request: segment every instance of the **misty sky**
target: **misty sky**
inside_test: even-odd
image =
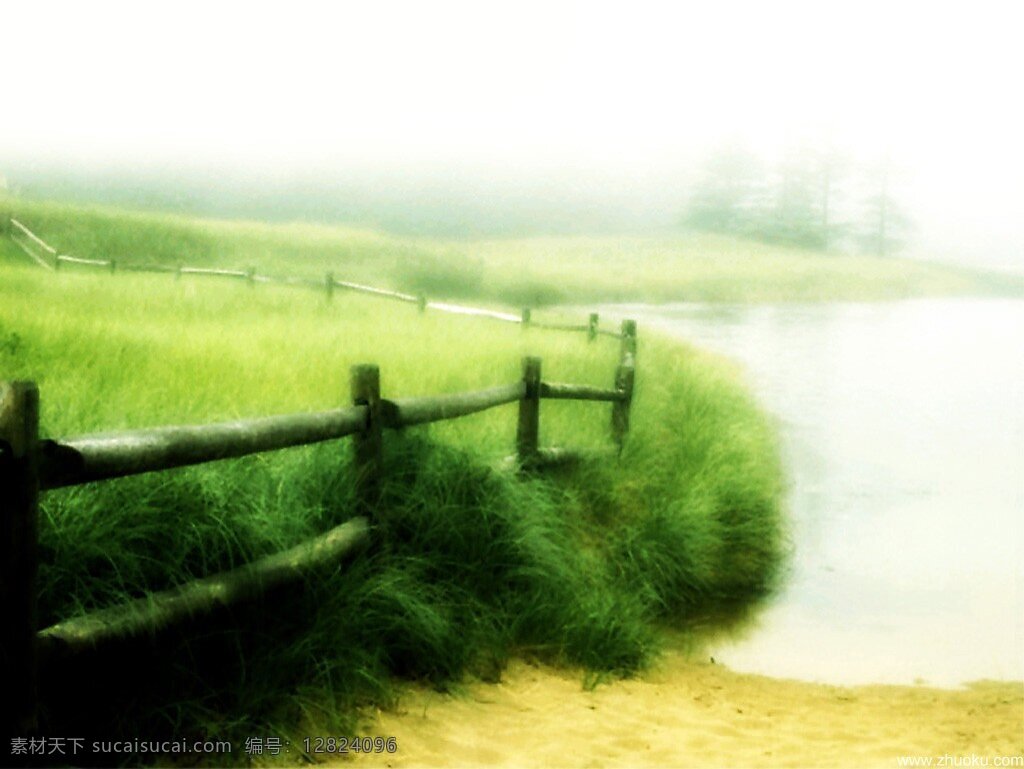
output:
[[[271,10],[257,3],[17,3],[3,11],[4,96],[0,124],[0,157],[56,157],[75,162],[212,163],[453,168],[470,166],[500,173],[536,168],[654,177],[692,161],[718,142],[733,138],[769,155],[800,141],[831,143],[867,162],[887,151],[896,163],[912,208],[926,222],[921,240],[939,255],[1024,265],[1020,76],[1024,66],[1007,3],[793,2],[618,3],[556,2],[288,2]]]

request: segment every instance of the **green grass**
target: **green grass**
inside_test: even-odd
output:
[[[702,618],[750,606],[772,593],[782,563],[781,476],[773,429],[727,362],[641,331],[632,431],[621,460],[587,464],[575,470],[521,479],[489,468],[512,450],[515,406],[386,437],[388,480],[375,544],[343,570],[327,570],[302,586],[138,654],[117,650],[111,664],[65,673],[49,685],[62,693],[45,715],[51,733],[94,732],[109,735],[200,734],[240,742],[246,735],[296,734],[302,725],[317,724],[318,733],[352,734],[361,704],[391,702],[397,677],[450,686],[469,673],[493,680],[510,654],[526,654],[603,673],[628,674],[642,668],[657,650],[660,626],[688,627]],[[456,392],[517,380],[523,354],[540,355],[546,379],[609,386],[617,359],[616,342],[433,313],[372,298],[339,293],[332,303],[317,293],[270,287],[249,288],[241,282],[66,271],[53,275],[33,266],[0,243],[0,377],[40,383],[43,435],[57,438],[94,431],[316,410],[347,404],[347,369],[364,361],[380,365],[384,397]],[[317,534],[353,515],[347,443],[332,443],[46,493],[41,510],[40,619],[47,623],[252,560]],[[609,447],[608,404],[548,402],[542,404],[542,445]],[[238,247],[227,225],[173,221],[160,231],[132,215],[120,224],[97,224],[97,244],[118,228],[149,233],[149,254],[180,243],[178,228],[207,233],[211,249]],[[96,255],[48,229],[40,217],[39,232],[73,254]],[[263,228],[238,225],[256,240]]]
[[[11,199],[5,204],[33,230],[63,252],[82,257],[175,264],[245,268],[253,265],[266,274],[317,277],[332,269],[339,277],[439,297],[467,298],[516,306],[576,302],[641,301],[694,301],[743,302],[888,299],[914,296],[992,294],[1024,296],[1024,278],[904,259],[830,255],[722,236],[688,232],[656,237],[563,237],[456,240],[398,237],[370,230],[305,224],[271,224],[193,219],[177,216]]]

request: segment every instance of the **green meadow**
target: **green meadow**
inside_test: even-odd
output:
[[[740,238],[685,231],[661,236],[580,236],[450,240],[396,236],[373,230],[299,223],[281,224],[210,220],[102,207],[10,199],[5,207],[63,253],[87,258],[231,268],[256,267],[263,274],[320,278],[330,269],[338,278],[427,295],[491,302],[515,307],[587,302],[638,301],[690,301],[745,302],[892,299],[919,296],[998,294],[1024,296],[1024,278],[906,259],[828,254],[760,243]]]
[[[496,681],[511,654],[583,667],[590,683],[639,670],[657,653],[661,630],[735,621],[779,584],[785,541],[780,508],[782,482],[774,431],[728,362],[641,331],[632,429],[621,457],[524,477],[497,468],[515,444],[515,405],[386,437],[387,484],[373,543],[344,568],[316,574],[303,585],[144,651],[127,650],[48,682],[44,723],[52,732],[112,735],[190,735],[235,740],[236,752],[247,735],[356,734],[361,707],[394,702],[405,679],[451,688],[468,675]],[[516,381],[525,354],[541,356],[545,380],[610,386],[618,359],[618,341],[433,312],[420,315],[414,306],[338,291],[331,302],[320,292],[215,278],[40,269],[7,240],[0,245],[0,373],[39,382],[43,437],[326,409],[348,404],[348,367],[368,361],[380,365],[384,398],[457,392]],[[354,515],[348,443],[335,442],[44,493],[41,505],[40,626],[250,561],[316,535]],[[540,440],[544,446],[611,448],[609,404],[543,402]],[[148,252],[180,253],[174,230],[154,237]],[[95,254],[71,240],[32,223],[69,253]]]

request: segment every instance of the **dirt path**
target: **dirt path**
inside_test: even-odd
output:
[[[341,765],[392,767],[444,766],[535,767],[830,767],[897,767],[899,756],[927,756],[946,766],[969,766],[973,754],[995,766],[996,756],[1021,756],[1013,766],[1024,767],[1024,683],[980,682],[958,690],[873,685],[847,688],[740,674],[709,662],[694,662],[676,653],[666,655],[654,670],[638,679],[619,681],[585,692],[580,674],[521,662],[512,663],[499,684],[474,683],[455,696],[415,688],[403,697],[396,711],[376,713],[370,734],[397,737],[398,753],[359,756]]]

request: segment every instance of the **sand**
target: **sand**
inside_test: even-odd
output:
[[[470,683],[455,695],[412,687],[393,710],[368,713],[368,734],[397,738],[397,754],[366,754],[328,763],[374,767],[832,767],[897,767],[899,756],[932,756],[934,766],[970,766],[985,758],[994,767],[996,756],[1024,756],[1024,682],[979,682],[957,689],[877,685],[844,687],[777,679],[734,672],[705,658],[698,662],[679,652],[666,654],[651,671],[635,679],[615,681],[584,691],[582,673],[517,661],[511,664],[498,684]],[[1013,766],[1024,767],[1023,757]]]

